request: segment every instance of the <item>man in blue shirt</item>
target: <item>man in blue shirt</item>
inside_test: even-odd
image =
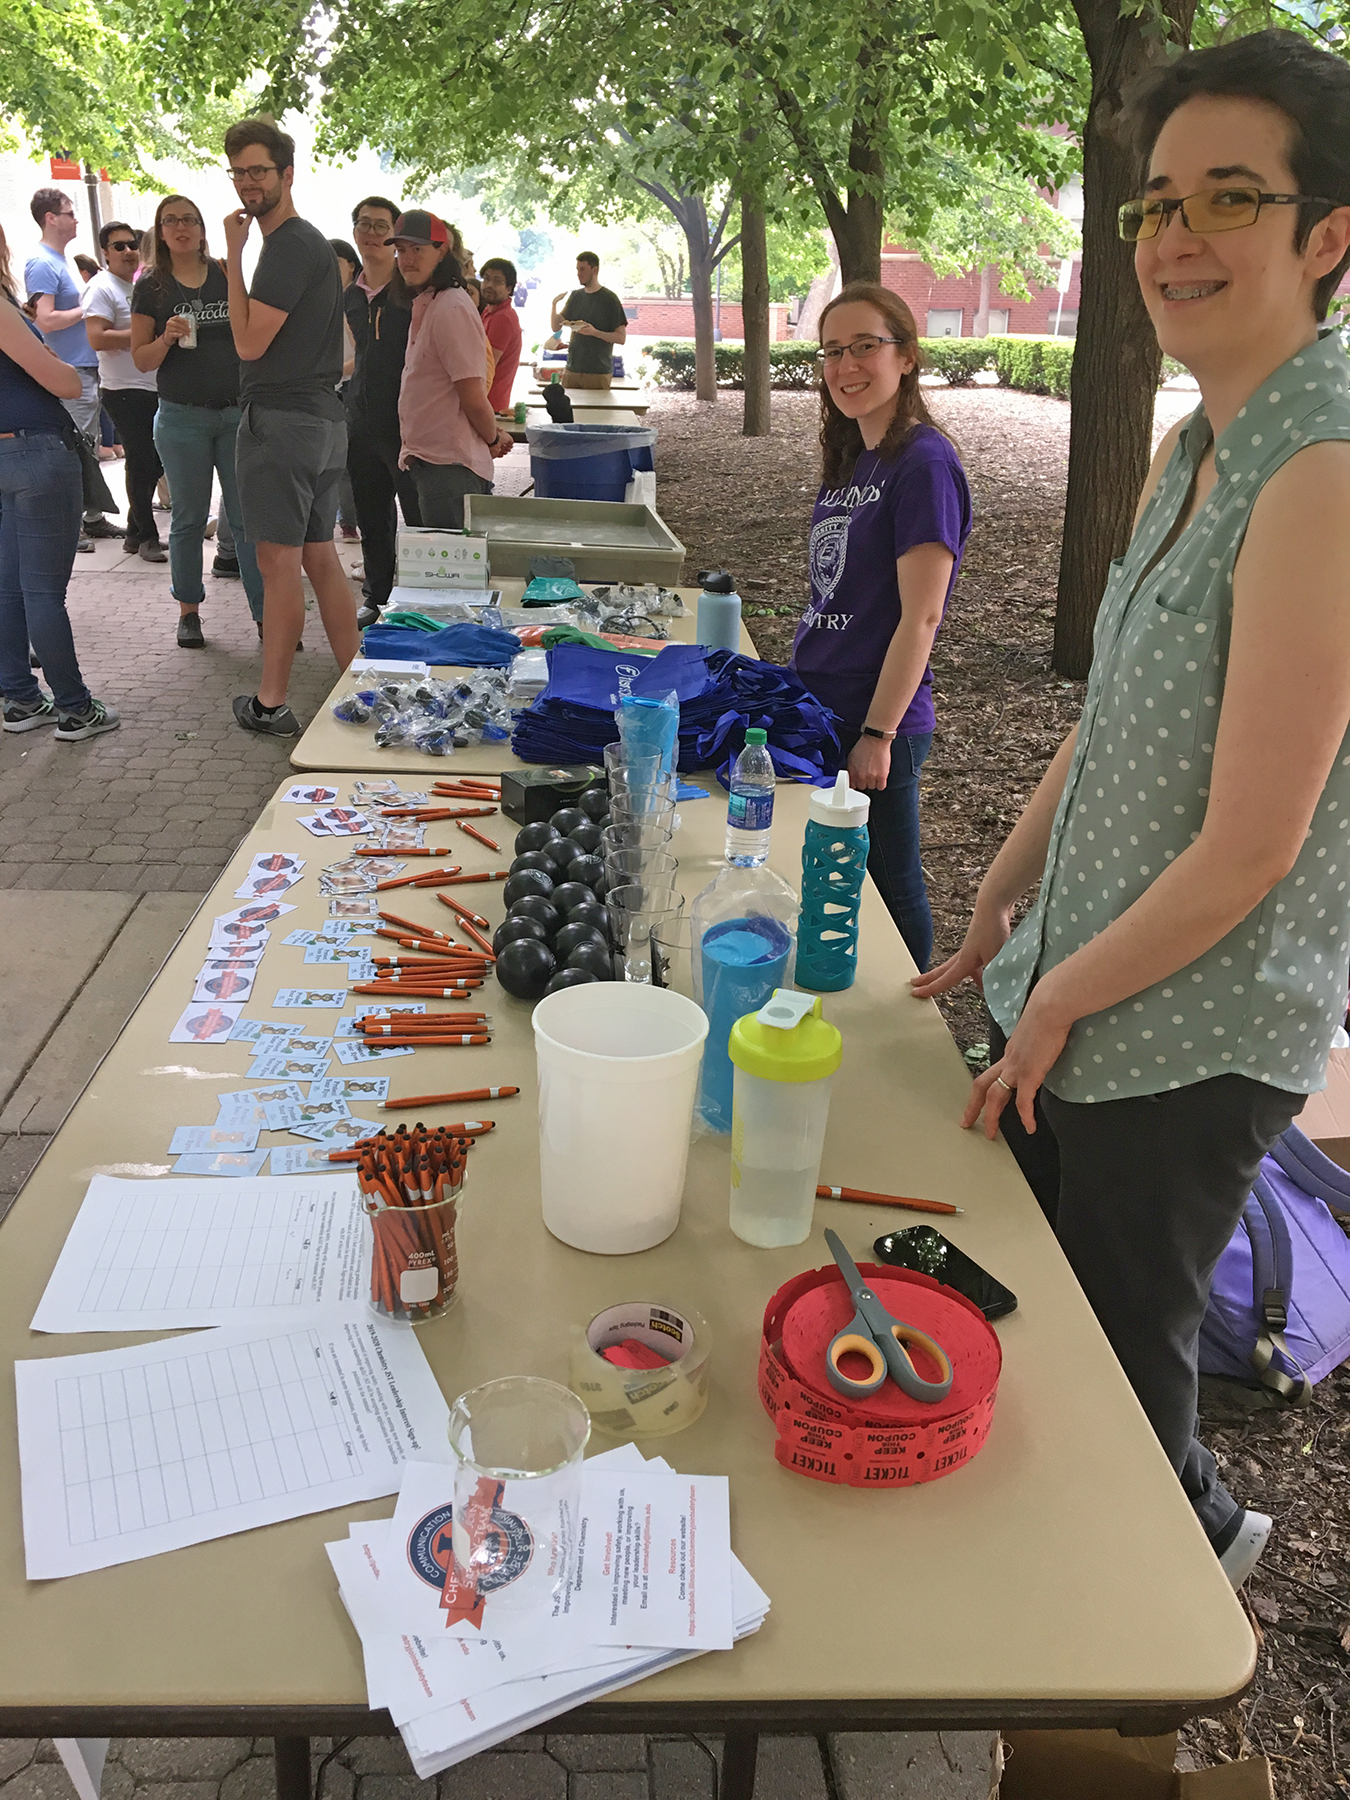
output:
[[[77,230],[75,210],[70,198],[57,188],[41,188],[33,194],[30,209],[42,235],[40,245],[25,266],[24,278],[27,297],[36,301],[35,318],[47,344],[63,361],[80,371],[81,397],[63,402],[78,427],[98,441],[100,406],[97,357],[89,343],[82,314],[80,289],[70,272],[65,253]],[[81,548],[92,538],[122,538],[125,534],[106,521],[98,509],[85,510]]]

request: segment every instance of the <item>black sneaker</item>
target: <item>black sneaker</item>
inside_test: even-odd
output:
[[[254,696],[240,696],[235,698],[232,704],[234,715],[241,728],[258,734],[285,737],[295,737],[301,735],[301,728],[291,709],[284,705],[269,713],[256,711]]]
[[[49,697],[44,695],[37,701],[25,703],[6,703],[3,712],[3,731],[10,733],[22,733],[56,722],[56,708]]]
[[[155,540],[146,540],[137,546],[137,553],[141,560],[154,564],[165,564],[168,559],[167,554],[160,543]]]
[[[84,741],[118,728],[121,721],[116,710],[95,699],[91,699],[88,705],[81,713],[60,716],[54,738],[64,741]]]
[[[85,520],[83,527],[83,535],[90,539],[112,539],[123,540],[126,534],[124,530],[109,523],[105,518],[100,517],[94,520]]]
[[[196,611],[190,611],[181,615],[178,624],[176,638],[177,646],[185,648],[203,648],[205,643],[199,616]]]
[[[240,578],[240,567],[237,556],[228,556],[218,550],[213,559],[211,571],[213,576],[225,578]]]

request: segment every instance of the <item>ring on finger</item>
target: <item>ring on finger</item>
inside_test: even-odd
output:
[[[997,1084],[1004,1088],[1006,1092],[1013,1093],[1015,1090],[999,1075],[995,1075],[994,1079]]]

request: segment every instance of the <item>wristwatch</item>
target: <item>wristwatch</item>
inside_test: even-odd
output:
[[[892,742],[897,735],[896,731],[883,731],[865,724],[861,728],[861,735],[869,737],[887,743]]]

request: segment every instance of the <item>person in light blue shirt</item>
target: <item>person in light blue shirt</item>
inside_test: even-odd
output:
[[[1327,1052],[1346,1011],[1350,904],[1350,359],[1323,321],[1350,259],[1350,65],[1291,32],[1267,31],[1177,58],[1149,77],[1133,103],[1141,183],[1119,220],[1160,346],[1197,377],[1202,405],[1163,439],[1149,472],[1130,544],[1112,568],[1098,617],[1083,712],[981,885],[963,949],[914,985],[925,996],[977,977],[993,1017],[991,1069],[977,1080],[963,1123],[1005,1131],[1229,1578],[1238,1585],[1254,1567],[1272,1523],[1230,1496],[1196,1433],[1197,1342],[1215,1263],[1237,1226],[1262,1158],[1324,1080]],[[1039,894],[1014,932],[1013,909],[1037,881]]]
[[[65,251],[77,233],[76,213],[70,198],[57,188],[39,188],[34,194],[29,208],[42,235],[40,244],[25,265],[24,278],[27,297],[35,303],[35,320],[49,348],[81,374],[81,392],[78,398],[63,402],[78,427],[98,442],[101,406],[97,357],[89,342],[83,318],[81,289],[70,270]],[[108,523],[97,508],[85,509],[81,548],[93,537],[120,538],[125,534]]]

